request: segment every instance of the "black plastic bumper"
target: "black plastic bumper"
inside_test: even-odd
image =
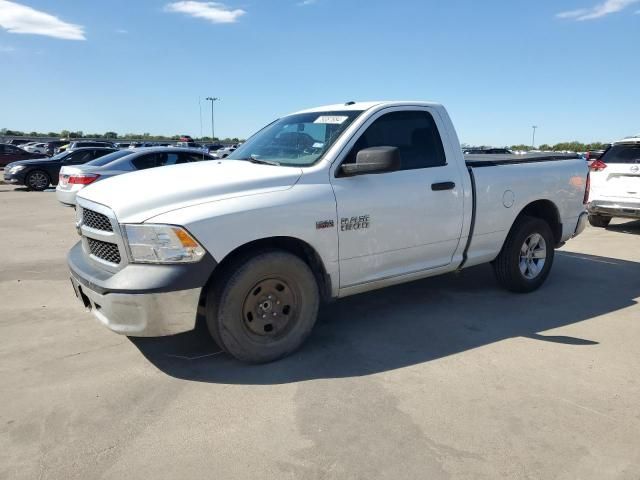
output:
[[[137,294],[170,292],[204,287],[217,264],[208,252],[198,263],[164,265],[146,264],[128,264],[121,270],[115,273],[109,272],[93,265],[87,258],[82,248],[80,241],[69,251],[67,261],[72,275],[79,283],[102,295],[111,293]]]

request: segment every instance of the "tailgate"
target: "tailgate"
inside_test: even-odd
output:
[[[640,200],[640,164],[636,165],[614,164],[609,164],[607,168],[600,174],[604,176],[601,184],[600,195],[604,197],[616,197]]]
[[[616,144],[608,150],[600,159],[607,167],[595,173],[594,177],[597,181],[597,187],[599,196],[604,197],[612,197],[637,200],[640,200],[640,143],[632,143],[628,144]]]

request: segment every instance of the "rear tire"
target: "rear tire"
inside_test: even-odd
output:
[[[25,184],[29,190],[38,191],[43,191],[48,188],[51,182],[49,175],[45,172],[41,170],[35,170],[27,174],[25,178]]]
[[[588,220],[591,226],[599,228],[606,228],[610,223],[613,217],[609,217],[600,215],[593,215],[589,214],[588,216]]]
[[[239,360],[250,363],[265,363],[285,357],[300,347],[311,331],[316,321],[320,298],[318,286],[313,272],[305,262],[295,255],[280,250],[268,250],[239,260],[228,268],[208,289],[206,307],[206,320],[211,335],[221,348]]]
[[[524,216],[516,221],[509,234],[501,252],[492,264],[499,284],[507,290],[518,293],[529,293],[539,288],[545,281],[553,264],[555,240],[550,227],[544,220],[532,217]]]

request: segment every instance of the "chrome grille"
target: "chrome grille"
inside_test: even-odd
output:
[[[96,257],[105,261],[115,264],[119,264],[121,262],[121,258],[117,244],[111,243],[98,240],[88,237],[86,237],[90,253]]]
[[[110,220],[107,216],[89,209],[82,208],[82,223],[86,226],[98,230],[110,232],[113,232],[113,228]]]

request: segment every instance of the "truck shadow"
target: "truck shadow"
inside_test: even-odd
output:
[[[607,228],[608,231],[623,233],[631,234],[640,235],[640,220],[635,220],[633,221],[628,221],[624,223],[618,223],[610,225]]]
[[[192,332],[171,337],[130,339],[144,356],[158,368],[170,376],[193,381],[229,384],[280,384],[313,379],[349,377],[373,374],[426,362],[514,337],[563,344],[567,349],[590,348],[598,344],[598,339],[581,339],[554,333],[544,334],[540,333],[600,316],[634,305],[640,296],[640,263],[567,252],[557,252],[554,269],[543,289],[528,295],[518,295],[503,291],[496,284],[489,265],[473,268],[458,274],[445,275],[343,299],[322,308],[317,325],[305,345],[291,357],[266,365],[245,365],[222,353],[208,336],[205,326],[201,324]]]

